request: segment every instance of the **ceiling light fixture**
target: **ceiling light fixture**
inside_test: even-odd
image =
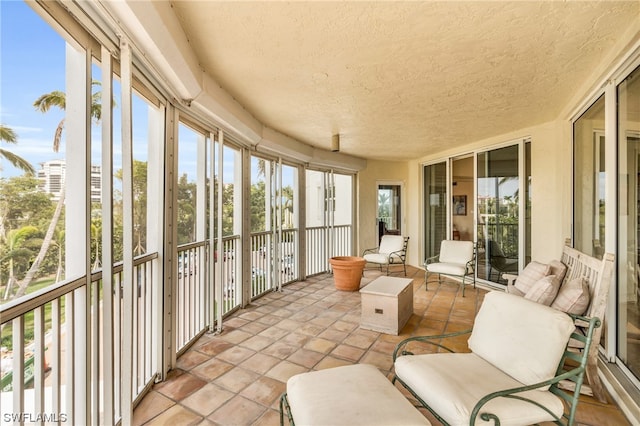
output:
[[[336,134],[332,136],[331,147],[331,151],[334,152],[338,152],[340,149],[340,135],[338,134]]]

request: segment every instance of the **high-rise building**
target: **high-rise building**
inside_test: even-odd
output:
[[[52,195],[52,201],[58,201],[65,181],[66,169],[66,164],[65,160],[53,160],[41,163],[41,167],[37,172],[37,176],[40,182],[39,185],[41,191]],[[91,189],[91,202],[101,202],[101,170],[100,166],[95,166],[91,165],[91,177],[90,181]]]

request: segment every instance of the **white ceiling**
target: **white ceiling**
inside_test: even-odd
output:
[[[411,160],[434,152],[556,119],[623,34],[640,19],[640,2],[553,2],[249,2],[173,1],[171,5],[202,69],[261,123],[304,143],[329,150],[333,133],[341,134],[341,152],[369,159]]]

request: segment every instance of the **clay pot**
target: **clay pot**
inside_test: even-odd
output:
[[[366,262],[363,257],[349,256],[336,256],[329,259],[333,272],[335,286],[337,290],[346,291],[358,291],[360,287],[360,283],[362,276],[364,267]]]

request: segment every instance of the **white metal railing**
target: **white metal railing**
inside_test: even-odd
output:
[[[271,261],[273,257],[272,238],[272,233],[269,231],[265,231],[251,234],[251,299],[257,297],[273,289],[272,270]]]
[[[207,329],[207,291],[205,287],[209,281],[209,270],[207,266],[208,252],[208,241],[187,244],[179,246],[177,254],[176,307],[176,330],[175,337],[178,354]]]
[[[222,288],[223,302],[222,304],[223,308],[222,314],[225,315],[241,306],[241,296],[242,294],[241,281],[237,279],[240,275],[240,265],[239,261],[240,257],[240,235],[234,235],[223,238],[222,261],[220,263],[216,253],[216,267],[222,267],[222,280],[223,284]]]
[[[338,225],[340,226],[328,227],[327,226],[306,228],[306,275],[312,275],[329,271],[329,257],[334,256],[345,256],[352,255],[352,238],[351,225]]]
[[[32,421],[37,416],[49,422],[85,423],[85,419],[74,419],[75,405],[85,398],[94,423],[102,423],[106,410],[110,410],[114,419],[122,417],[119,399],[120,370],[121,342],[126,333],[131,333],[133,344],[132,393],[134,400],[155,380],[157,369],[153,352],[157,344],[152,335],[158,328],[152,301],[158,288],[151,284],[157,280],[157,252],[134,259],[134,297],[132,306],[124,306],[122,282],[122,263],[114,265],[111,294],[105,294],[101,270],[91,273],[89,287],[85,276],[55,284],[0,307],[1,337],[12,337],[3,358],[1,399],[0,408],[2,421],[19,423]],[[133,329],[128,330],[123,323],[123,313],[126,308],[132,311]],[[110,334],[112,353],[105,355],[105,327],[113,330]],[[105,297],[111,297],[112,312],[105,312]],[[104,393],[105,380],[113,384],[113,393]],[[78,370],[77,365],[86,365],[86,372]],[[105,363],[113,363],[111,368],[105,370]],[[105,371],[110,371],[113,377],[105,377]],[[109,318],[112,324],[104,324]],[[86,321],[79,320],[86,316]]]

